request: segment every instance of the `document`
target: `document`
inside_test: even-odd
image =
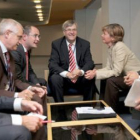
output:
[[[124,102],[125,104],[125,106],[134,107],[135,107],[136,104],[135,101],[140,98],[140,80],[138,79],[136,79],[132,85],[126,98]]]
[[[48,117],[40,114],[39,114],[31,112],[31,113],[28,114],[28,116],[35,116],[40,118],[44,120],[45,119]]]

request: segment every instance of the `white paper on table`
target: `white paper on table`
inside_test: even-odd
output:
[[[140,98],[140,80],[138,79],[136,79],[133,83],[126,98],[124,102],[125,104],[125,106],[134,107],[135,107],[136,104],[135,101]]]
[[[98,109],[91,107],[76,107],[76,110],[78,114],[106,114],[115,113],[114,110],[110,107],[104,107],[104,109]]]
[[[44,120],[45,119],[48,117],[40,114],[39,114],[31,112],[31,113],[28,114],[28,116],[35,116],[40,118]]]

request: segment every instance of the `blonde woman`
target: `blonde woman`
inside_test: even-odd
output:
[[[127,73],[131,71],[138,72],[140,69],[140,62],[136,57],[134,53],[127,47],[123,41],[124,34],[124,30],[122,26],[118,24],[111,24],[104,26],[102,29],[102,40],[108,47],[108,55],[106,67],[98,70],[95,70],[95,69],[87,71],[84,78],[91,79],[94,77],[96,77],[96,79],[107,79],[106,82],[105,95],[104,99],[107,104],[111,106],[115,111],[116,109],[116,105],[119,95],[119,91],[120,89],[129,91],[130,86],[125,84],[124,82],[124,78],[123,77],[128,74]]]

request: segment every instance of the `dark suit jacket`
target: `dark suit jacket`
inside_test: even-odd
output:
[[[14,98],[10,98],[2,96],[0,96],[0,121],[0,126],[7,125],[11,125],[12,124],[11,115],[9,114],[1,113],[2,112],[4,112],[2,111],[6,112],[6,110],[13,110],[13,108]]]
[[[52,42],[52,49],[51,56],[49,62],[49,64],[50,76],[55,73],[58,74],[66,70],[67,71],[69,67],[69,57],[68,48],[67,46],[65,37],[64,37],[62,38],[61,38]],[[92,60],[92,57],[90,51],[90,44],[89,42],[78,37],[76,39],[76,57],[79,68],[85,71],[90,70],[94,68],[94,64]]]
[[[5,90],[8,80],[8,74],[6,70],[5,63],[3,55],[1,48],[0,46],[0,95],[2,96],[6,96],[13,97],[15,92],[7,91]],[[15,88],[19,89],[17,90],[22,90],[26,89],[29,85],[29,84],[24,83],[16,78],[15,71],[15,65],[14,60],[10,54],[10,64],[12,73],[14,78]]]
[[[30,84],[34,84],[39,83],[38,79],[32,68],[30,61],[30,52],[29,55],[29,60],[28,65],[29,63],[28,67],[29,65],[28,70],[29,70],[28,77],[29,75],[28,80],[27,82],[26,78],[26,57],[23,46],[20,44],[17,48],[17,50],[15,51],[11,51],[11,53],[15,61],[16,68],[16,72],[18,79],[19,79],[24,82],[26,82]]]

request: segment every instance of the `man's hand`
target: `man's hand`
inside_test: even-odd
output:
[[[42,97],[46,94],[45,90],[39,87],[32,87],[28,90],[30,90],[36,94],[40,97]]]
[[[82,76],[82,74],[81,70],[77,69],[76,69],[72,71],[72,74],[77,76],[79,76],[77,77]]]
[[[79,76],[72,73],[68,72],[66,76],[68,77],[66,78],[68,78],[72,81],[74,82],[72,83],[76,83],[76,82]]]
[[[38,103],[34,101],[32,101],[22,100],[21,105],[23,111],[35,112],[39,114],[43,114],[43,110],[42,106]]]
[[[96,69],[92,69],[94,70],[90,70],[86,71],[85,76],[85,78],[89,80],[93,79],[96,75]]]
[[[32,116],[22,116],[22,125],[26,127],[29,131],[36,132],[38,129],[39,131],[40,126],[41,128],[43,124],[42,123],[43,120],[38,117]]]
[[[86,127],[86,130],[87,134],[94,135],[92,134],[97,135],[97,126],[91,125],[90,125]]]
[[[80,135],[84,129],[84,126],[73,126],[69,129],[71,129],[71,131],[77,135]]]
[[[135,109],[139,111],[140,111],[140,98],[134,102],[136,103]]]
[[[28,100],[31,100],[33,98],[34,92],[31,91],[27,89],[26,90],[22,90],[24,91],[18,93],[18,97],[21,98]]]
[[[131,71],[127,73],[127,76],[124,76],[124,81],[126,85],[132,86],[133,83],[135,79],[138,79],[139,77],[138,73],[133,71]]]

